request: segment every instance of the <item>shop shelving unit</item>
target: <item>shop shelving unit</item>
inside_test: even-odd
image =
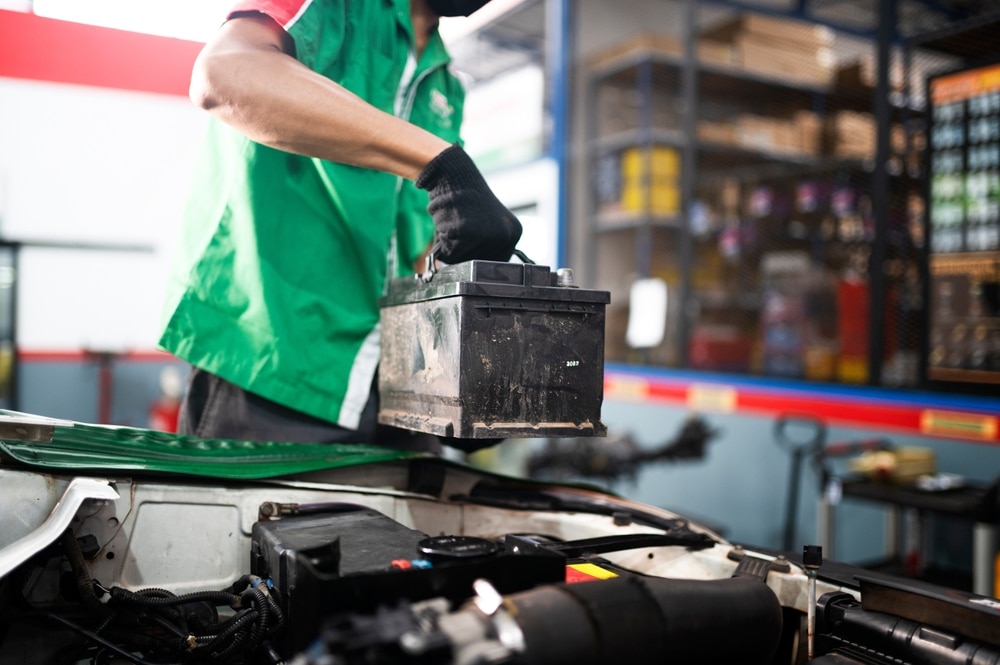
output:
[[[583,217],[583,261],[594,268],[589,284],[610,289],[621,303],[629,279],[657,275],[668,281],[674,305],[664,345],[637,353],[624,346],[624,316],[609,310],[609,359],[644,364],[884,386],[916,387],[922,383],[923,330],[920,318],[926,297],[922,191],[923,99],[917,82],[928,67],[928,53],[946,63],[953,54],[941,55],[941,44],[956,43],[944,24],[971,31],[996,22],[996,10],[987,3],[968,4],[910,0],[826,3],[801,0],[779,10],[772,4],[718,0],[702,3],[766,17],[807,19],[845,39],[873,65],[868,85],[851,84],[835,71],[768,72],[716,61],[702,38],[706,33],[695,0],[677,0],[683,20],[678,40],[645,35],[587,64],[585,108],[587,179],[593,190]],[[867,150],[832,144],[828,129],[839,121],[856,131],[871,131]],[[774,140],[772,119],[792,127],[801,122],[802,137]],[[607,118],[608,96],[627,98],[625,117]],[[676,174],[661,164],[665,153],[679,166]],[[863,111],[871,125],[849,124]],[[742,126],[739,138],[725,134],[734,124]],[[781,293],[790,281],[792,296]],[[902,72],[894,86],[889,75]]]

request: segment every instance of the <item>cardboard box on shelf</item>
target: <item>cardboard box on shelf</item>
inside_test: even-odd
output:
[[[696,47],[697,59],[705,63],[725,65],[739,65],[737,52],[731,43],[709,39],[700,38],[697,42]]]
[[[737,141],[737,132],[733,123],[729,121],[721,121],[721,122],[705,120],[701,120],[697,123],[696,132],[698,139],[703,141],[725,145],[734,145]]]
[[[801,110],[793,114],[792,122],[795,129],[797,145],[802,153],[808,155],[820,155],[822,147],[822,120],[816,112]]]
[[[741,180],[734,177],[728,177],[722,183],[718,193],[718,199],[722,206],[725,217],[734,218],[739,214]]]
[[[655,54],[671,56],[679,56],[683,54],[683,43],[680,37],[653,32],[642,32],[599,51],[588,59],[588,66],[592,68],[600,68],[611,65],[621,59],[633,57],[642,54]]]
[[[707,28],[699,35],[699,48],[714,55],[724,53],[726,48],[730,49],[729,62],[750,72],[808,85],[827,85],[834,79],[833,32],[827,28],[802,21],[775,18],[749,13]]]
[[[875,152],[877,131],[874,118],[871,113],[850,111],[838,111],[829,117],[827,129],[829,145],[829,153],[837,157],[858,158],[871,158]]]
[[[740,116],[737,120],[736,126],[737,144],[749,148],[767,150],[773,149],[775,142],[775,138],[771,123],[766,117],[746,114]]]
[[[746,35],[738,38],[735,44],[743,67],[746,71],[807,85],[827,85],[832,82],[835,71],[833,54],[830,48],[805,46],[797,42],[777,41],[754,35]]]
[[[831,29],[809,22],[790,19],[778,18],[749,12],[702,30],[701,37],[715,41],[733,41],[740,35],[753,35],[777,43],[795,43],[814,48],[832,47],[835,35]]]
[[[598,137],[625,131],[636,121],[631,116],[629,109],[631,105],[628,101],[631,90],[625,86],[605,85],[598,88],[596,96],[596,125]]]
[[[680,102],[678,96],[665,89],[654,87],[648,96],[644,96],[634,85],[608,85],[600,86],[597,93],[597,136],[603,136],[638,129],[647,121],[654,129],[676,129],[680,124]],[[649,114],[648,119],[643,115],[647,109]]]
[[[839,65],[835,75],[835,83],[838,88],[870,90],[877,85],[877,75],[876,58],[871,55],[863,55],[855,60]],[[904,80],[904,73],[901,63],[895,61],[890,63],[889,70],[889,82],[891,90],[898,91],[902,89]]]
[[[834,113],[827,121],[826,130],[827,147],[829,154],[839,157],[868,159],[875,157],[878,135],[878,127],[873,115],[865,112],[841,111]],[[893,158],[899,157],[909,161],[912,166],[917,167],[926,147],[925,135],[919,131],[907,132],[904,126],[895,122],[890,129],[890,151]]]
[[[739,145],[751,149],[771,152],[795,154],[801,152],[800,142],[797,127],[793,122],[787,119],[745,114],[738,118],[736,126],[737,141]]]

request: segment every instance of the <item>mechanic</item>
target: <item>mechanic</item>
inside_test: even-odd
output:
[[[378,298],[389,278],[415,273],[429,250],[445,264],[477,259],[508,261],[522,232],[518,219],[498,201],[458,141],[465,92],[448,67],[450,58],[437,29],[440,16],[468,16],[489,0],[246,0],[238,3],[195,61],[190,90],[192,101],[213,116],[183,218],[182,234],[169,284],[160,346],[193,366],[180,412],[178,431],[201,437],[264,441],[369,443],[407,449],[441,450],[437,439],[377,425],[376,376],[380,344]]]

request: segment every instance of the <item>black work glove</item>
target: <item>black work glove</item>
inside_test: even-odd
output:
[[[424,169],[415,181],[416,186],[429,192],[428,212],[432,215],[435,226],[435,236],[432,251],[437,258],[451,265],[474,259],[509,261],[522,232],[522,226],[515,216],[498,200],[469,156],[458,144],[454,144],[435,157]]]

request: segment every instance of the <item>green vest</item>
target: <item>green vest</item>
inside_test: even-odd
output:
[[[388,278],[408,274],[434,235],[425,192],[393,175],[286,153],[253,142],[229,127],[213,120],[195,173],[168,289],[160,347],[188,362],[263,397],[353,430],[367,401],[379,357],[378,299]],[[384,111],[397,114],[451,142],[457,142],[464,97],[463,87],[447,68],[450,58],[436,32],[415,64],[408,0],[259,2],[294,38],[297,59]],[[292,19],[283,22],[270,7],[281,4],[302,6]]]

